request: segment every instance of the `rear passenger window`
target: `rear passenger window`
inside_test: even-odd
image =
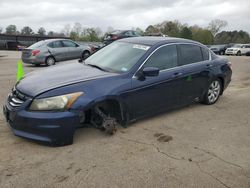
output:
[[[62,45],[61,41],[54,41],[56,42],[52,42],[48,44],[49,47],[54,48],[61,48],[62,46]]]
[[[185,65],[198,62],[203,61],[203,59],[201,49],[199,46],[188,44],[183,44],[179,45],[180,49],[180,58],[179,65]]]
[[[159,70],[163,70],[175,67],[177,66],[177,52],[176,45],[172,45],[168,46],[162,47],[159,49],[151,56],[150,57],[145,64],[144,67],[155,67],[161,69]]]
[[[203,59],[204,61],[209,60],[209,51],[207,49],[203,48],[201,48],[202,50]]]

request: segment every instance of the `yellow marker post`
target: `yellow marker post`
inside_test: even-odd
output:
[[[23,66],[22,67],[22,62],[20,59],[17,63],[17,72],[16,77],[17,81],[21,80],[24,75]]]

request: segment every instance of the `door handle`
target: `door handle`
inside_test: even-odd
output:
[[[174,73],[172,77],[174,78],[179,77],[184,73],[180,72],[177,72],[175,73]]]
[[[207,64],[206,67],[208,68],[212,67],[212,64]]]

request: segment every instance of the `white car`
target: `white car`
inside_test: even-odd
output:
[[[250,52],[250,44],[235,44],[233,47],[229,48],[227,48],[225,54],[228,55],[235,55],[239,56],[241,55],[245,55]]]

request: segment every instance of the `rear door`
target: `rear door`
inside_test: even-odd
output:
[[[242,54],[247,54],[245,53],[250,52],[250,45],[243,45],[241,51]]]
[[[209,60],[210,58],[210,54],[208,50],[207,49],[194,44],[179,44],[178,46],[179,56],[179,60],[178,65],[183,68],[182,69],[182,80],[183,85],[181,93],[182,102],[183,104],[192,102],[193,101],[197,100],[201,97],[208,86],[208,84],[210,76],[210,72],[213,65],[211,61]]]
[[[63,40],[62,43],[63,41],[63,45],[66,50],[67,48],[67,59],[76,59],[81,57],[82,53],[82,48],[77,44],[72,41],[68,40]]]
[[[145,77],[145,79],[140,79],[134,76],[132,80],[132,86],[133,90],[130,94],[130,103],[133,109],[135,118],[141,117],[158,112],[172,108],[179,105],[180,98],[181,84],[179,77],[181,74],[181,67],[177,67],[177,52],[176,45],[169,45],[160,48],[153,53],[142,67],[137,71],[139,72],[146,67],[156,67],[160,69],[159,75],[152,77]]]
[[[55,41],[48,43],[50,44],[47,44],[49,52],[56,60],[57,61],[62,61],[67,59],[67,49],[64,48],[62,42],[63,41],[57,40],[59,41]]]

